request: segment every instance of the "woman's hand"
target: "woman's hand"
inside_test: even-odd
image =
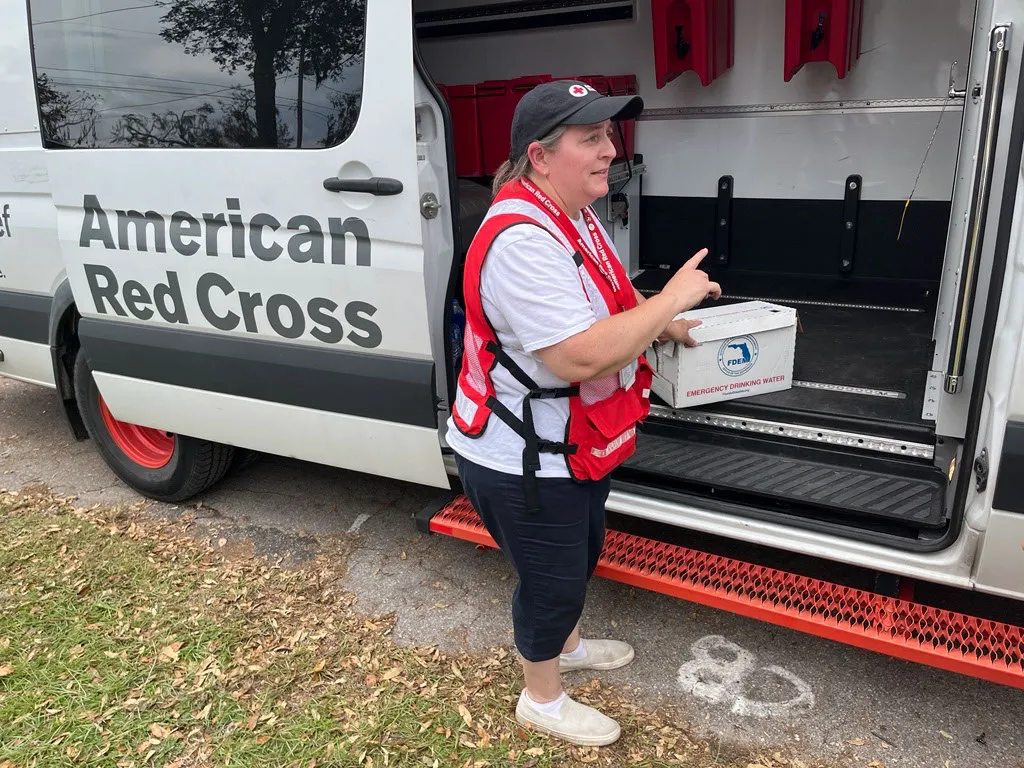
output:
[[[721,295],[720,285],[708,279],[708,274],[697,268],[709,251],[702,249],[685,263],[667,283],[664,289],[657,295],[645,300],[634,287],[638,304],[634,309],[601,319],[587,329],[549,347],[536,350],[535,355],[557,376],[567,382],[594,380],[614,374],[637,359],[660,333],[687,346],[696,346],[696,342],[688,333],[699,321],[672,318],[698,305],[707,298],[718,299]]]
[[[702,324],[702,320],[690,320],[683,318],[670,323],[662,334],[658,339],[660,342],[672,341],[680,343],[687,347],[695,347],[699,344],[690,334],[690,330]]]
[[[691,257],[667,282],[661,293],[672,297],[676,304],[678,313],[694,308],[708,298],[717,299],[721,297],[721,288],[719,284],[710,280],[706,272],[698,268],[708,251],[705,247]]]

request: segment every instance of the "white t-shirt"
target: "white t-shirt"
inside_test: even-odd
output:
[[[553,374],[534,353],[586,330],[607,313],[601,298],[597,312],[582,288],[580,273],[570,253],[546,230],[530,223],[507,228],[495,238],[484,261],[481,276],[481,295],[483,309],[505,351],[540,388],[565,387],[569,384]],[[470,461],[499,472],[522,475],[524,439],[492,413],[482,434],[474,439],[463,435],[450,417],[447,427],[447,442],[454,451]],[[569,408],[569,398],[533,399],[532,408],[536,432],[541,439],[565,442]],[[496,397],[520,419],[526,390],[500,363],[490,372]],[[570,477],[564,455],[541,452],[539,477]],[[594,248],[584,219],[581,215],[573,222],[588,247]],[[617,258],[608,234],[594,216],[613,258]]]

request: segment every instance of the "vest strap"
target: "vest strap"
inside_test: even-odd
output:
[[[541,510],[536,473],[541,469],[540,452],[571,456],[576,453],[578,446],[542,439],[537,435],[533,416],[532,401],[536,399],[549,399],[578,396],[580,387],[540,388],[496,341],[487,341],[486,349],[494,355],[496,362],[505,367],[518,382],[528,390],[523,402],[523,418],[519,419],[495,396],[488,397],[486,403],[492,414],[505,423],[524,440],[523,461],[525,499],[528,513],[535,514]]]
[[[493,397],[487,399],[487,405],[498,418],[505,423],[518,435],[525,440],[527,431],[524,421],[515,416],[503,403]],[[536,443],[540,452],[562,455],[574,455],[578,450],[578,446],[563,442],[547,440],[538,437]]]

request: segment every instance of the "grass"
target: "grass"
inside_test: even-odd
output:
[[[608,749],[579,749],[521,729],[511,715],[519,688],[517,664],[503,648],[486,655],[448,656],[433,648],[402,648],[391,642],[389,618],[360,616],[352,596],[339,589],[344,567],[344,542],[327,543],[316,560],[292,569],[204,544],[190,537],[191,517],[159,521],[140,506],[82,509],[39,488],[0,495],[0,766],[193,766],[521,766],[529,768],[558,765],[747,765],[755,759],[726,760],[713,749],[593,682],[572,691],[578,698],[598,704],[623,724],[624,738]],[[781,763],[761,758],[756,765],[803,765],[780,757]]]

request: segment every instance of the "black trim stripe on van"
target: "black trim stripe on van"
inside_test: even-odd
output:
[[[1007,424],[1001,457],[999,462],[997,478],[993,501],[993,508],[1024,514],[1024,422],[1011,421]]]
[[[433,361],[400,358],[232,336],[129,323],[83,318],[79,324],[79,337],[91,370],[166,384],[343,414],[423,427],[437,428]]]
[[[49,320],[52,296],[0,290],[0,336],[41,344],[49,344]]]

